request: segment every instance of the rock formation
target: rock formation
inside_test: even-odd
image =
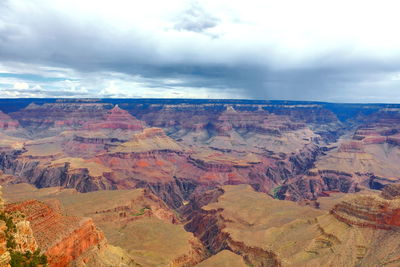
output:
[[[125,250],[121,251],[117,248],[104,243],[104,239],[97,245],[85,250],[74,262],[89,262],[100,264],[114,259],[119,255],[126,259],[131,259],[145,266],[192,266],[205,258],[207,253],[204,247],[192,234],[185,231],[180,220],[174,211],[168,208],[165,203],[147,189],[100,191],[82,194],[70,189],[54,188],[36,189],[28,184],[10,185],[5,196],[10,201],[18,201],[36,196],[42,201],[47,202],[52,199],[58,199],[62,204],[64,212],[75,218],[90,216],[95,224],[103,231],[109,242]],[[77,240],[85,237],[73,236],[67,238],[73,238]],[[48,235],[55,237],[56,235],[46,231]],[[57,256],[58,251],[53,250],[52,254]],[[144,250],[148,257],[143,256]],[[91,238],[85,238],[85,242]]]
[[[7,246],[7,234],[6,236],[7,229],[6,222],[2,220],[0,220],[0,266],[9,266],[9,263],[11,259]],[[2,189],[0,185],[0,213],[4,215],[4,201],[2,197]]]
[[[379,229],[394,230],[400,226],[400,194],[399,185],[386,185],[380,196],[374,195],[358,196],[346,201],[344,201],[335,205],[331,212],[337,219],[345,222],[354,225]]]
[[[19,210],[10,212],[6,207],[5,209],[4,201],[2,197],[1,186],[0,189],[0,266],[22,266],[22,264],[28,264],[32,261],[34,257],[39,257],[38,245],[34,236],[30,223],[26,218]],[[41,258],[40,262],[35,263],[43,264],[42,267],[47,262],[46,259]]]
[[[159,100],[155,99],[117,100],[69,100],[57,101],[40,99],[13,113],[0,103],[0,108],[9,113],[0,113],[0,184],[6,184],[9,191],[18,183],[28,183],[37,187],[26,191],[14,192],[13,201],[25,201],[7,205],[10,213],[25,213],[28,219],[17,217],[19,250],[32,250],[34,246],[29,229],[33,230],[36,244],[45,251],[51,265],[71,263],[103,266],[120,264],[152,266],[192,266],[198,263],[212,264],[233,259],[257,266],[318,266],[324,263],[335,266],[362,265],[369,261],[396,264],[395,240],[399,224],[398,190],[400,153],[399,105],[370,105],[275,101],[225,100]],[[394,249],[391,253],[378,249],[378,240],[384,240]],[[58,205],[51,197],[59,200],[66,214],[61,215]],[[382,190],[381,196],[370,190]],[[19,106],[29,104],[20,99]],[[372,241],[365,241],[367,235]]]
[[[36,137],[47,137],[58,133],[64,130],[78,128],[90,120],[94,120],[97,118],[101,119],[107,113],[107,108],[112,105],[99,103],[48,103],[41,105],[37,105],[32,103],[25,108],[16,112],[10,114],[11,117],[19,122],[21,126],[28,130],[30,134]]]
[[[343,213],[343,204],[348,200],[334,197],[327,197],[324,206],[320,209],[301,206],[292,202],[275,200],[263,194],[255,192],[248,186],[240,185],[236,186],[226,186],[219,190],[210,191],[191,200],[183,212],[188,221],[185,229],[194,232],[213,254],[219,255],[220,251],[229,250],[242,257],[246,264],[256,266],[361,266],[370,264],[375,265],[383,262],[393,264],[398,263],[400,253],[397,239],[400,235],[397,229],[371,227],[352,223],[357,219],[364,218],[368,205],[362,207],[358,206],[346,210],[347,217],[353,216],[354,220],[344,220],[340,217]],[[382,241],[387,245],[386,249],[382,249]],[[212,257],[203,263],[215,261]],[[374,207],[370,211],[377,211]]]
[[[84,128],[92,131],[93,130],[95,131],[101,129],[110,129],[114,130],[118,129],[127,130],[134,130],[138,131],[144,129],[144,123],[138,120],[127,111],[120,108],[117,105],[105,113],[102,118],[100,118],[97,120],[92,120],[88,122],[83,125]]]
[[[1,111],[0,112],[0,130],[16,130],[19,126],[19,125],[18,121],[13,120],[10,116],[6,114]]]
[[[391,200],[399,199],[400,197],[400,185],[398,184],[387,184],[383,189],[381,193],[381,195],[384,199]]]
[[[39,247],[45,252],[48,257],[50,266],[65,266],[74,260],[91,247],[99,245],[104,238],[103,234],[97,230],[90,219],[82,219],[62,216],[56,206],[58,203],[52,203],[53,207],[37,200],[32,200],[14,204],[9,204],[6,209],[7,212],[20,212],[26,215],[26,220],[30,222],[34,235]]]

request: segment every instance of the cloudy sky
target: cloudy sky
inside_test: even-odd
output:
[[[318,0],[197,0],[111,0],[0,0],[0,97],[115,97],[230,98],[312,100],[342,102],[400,102],[400,5],[400,1]]]

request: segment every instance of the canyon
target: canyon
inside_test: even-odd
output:
[[[0,104],[0,181],[5,201],[3,214],[13,214],[27,235],[16,240],[24,246],[19,250],[33,252],[38,248],[46,255],[49,266],[342,266],[397,266],[400,262],[399,228],[400,224],[400,165],[400,105],[368,104],[339,104],[315,102],[236,100],[144,99],[27,99],[18,101],[3,99]],[[7,266],[7,249],[3,246],[0,266]]]

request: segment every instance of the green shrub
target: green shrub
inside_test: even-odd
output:
[[[11,267],[30,267],[47,266],[47,259],[46,255],[42,254],[40,254],[40,250],[37,250],[33,253],[32,253],[28,251],[24,253],[14,251],[10,253],[11,259],[10,263]]]
[[[134,216],[140,216],[144,214],[145,212],[145,210],[151,210],[151,208],[147,207],[143,207],[145,208],[141,208],[139,211],[139,213],[136,213],[132,215]]]
[[[9,250],[11,249],[15,249],[16,247],[16,243],[14,237],[11,235],[6,233],[6,237],[7,241],[6,242],[6,246]]]
[[[23,253],[16,251],[15,250],[17,246],[13,233],[17,231],[15,223],[13,221],[12,216],[1,212],[0,216],[0,220],[5,221],[7,229],[5,230],[6,240],[6,244],[8,251],[9,249],[11,259],[10,262],[11,267],[32,267],[47,266],[47,259],[46,255],[42,254],[39,249],[34,252],[27,251]]]
[[[8,217],[5,222],[6,222],[6,224],[8,231],[12,232],[16,232],[16,226],[13,221],[11,217]]]
[[[6,223],[7,231],[16,232],[16,226],[13,221],[11,216],[6,215],[8,214],[2,213],[0,215],[0,220],[4,221]]]
[[[282,187],[281,186],[277,186],[277,187],[273,189],[273,198],[278,199],[282,199],[282,195],[281,197],[280,191]]]

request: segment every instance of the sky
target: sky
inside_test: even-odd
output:
[[[0,0],[0,98],[29,97],[50,97],[187,98],[224,98],[302,100],[337,102],[361,102],[400,103],[400,66],[399,1],[319,0],[240,0],[145,0],[115,0],[109,1],[95,0]]]

